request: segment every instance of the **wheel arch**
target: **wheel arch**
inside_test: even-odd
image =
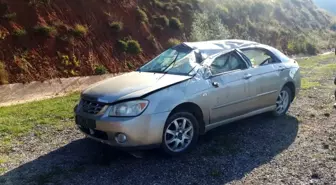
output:
[[[294,82],[290,81],[286,82],[283,86],[283,87],[287,87],[291,90],[292,96],[291,102],[295,99],[296,95],[296,88]]]
[[[169,117],[175,113],[178,112],[182,111],[186,111],[194,115],[197,120],[199,124],[199,132],[200,134],[204,134],[205,132],[205,128],[204,115],[202,110],[197,104],[190,102],[185,102],[178,105],[174,108],[172,110],[168,117]]]

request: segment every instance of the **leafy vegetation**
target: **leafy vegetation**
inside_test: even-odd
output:
[[[140,54],[142,51],[142,49],[138,41],[134,40],[128,40],[127,43],[127,49],[126,51],[131,54],[136,55]]]
[[[16,28],[13,32],[12,34],[16,37],[21,37],[27,35],[27,31],[25,29],[21,28]]]
[[[140,21],[145,22],[147,23],[148,21],[148,17],[145,11],[139,7],[138,6],[136,10],[137,10],[138,17]]]
[[[168,41],[168,46],[171,47],[175,46],[181,43],[181,41],[175,38],[170,38]]]
[[[209,40],[226,39],[231,37],[231,36],[230,32],[225,25],[223,25],[220,19],[216,14],[208,12],[203,12],[205,13],[198,13],[194,15],[194,19],[191,28],[191,40],[194,41],[202,41]]]
[[[84,37],[87,36],[88,32],[88,27],[86,25],[76,24],[73,30],[73,34],[76,36],[80,37]]]
[[[118,40],[116,46],[119,51],[126,52],[127,51],[128,43],[126,41],[122,40]]]
[[[168,20],[167,16],[163,15],[158,15],[160,16],[153,16],[153,19],[157,25],[161,25],[159,26],[165,27],[169,26],[169,18]]]
[[[183,23],[181,23],[181,21],[176,17],[172,17],[169,22],[169,26],[173,29],[180,30],[184,27]]]
[[[57,29],[55,27],[42,24],[43,25],[36,25],[34,28],[35,32],[42,35],[52,37],[52,36],[56,36],[57,34]]]
[[[108,71],[104,65],[97,65],[95,68],[95,75],[101,75],[109,73],[108,72]]]
[[[9,13],[2,16],[4,19],[9,20],[10,20],[10,21],[15,19],[17,15],[14,11],[13,13]]]
[[[114,21],[110,23],[109,24],[109,25],[114,32],[119,32],[123,30],[123,26],[124,26],[123,22],[118,21]]]
[[[134,40],[130,38],[127,38],[123,40],[118,40],[116,45],[119,51],[125,52],[133,55],[137,55],[141,53],[142,51],[142,49],[138,41]]]

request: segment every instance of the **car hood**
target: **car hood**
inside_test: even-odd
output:
[[[159,90],[168,86],[187,80],[191,78],[191,76],[187,76],[166,74],[153,73],[141,72],[131,72],[116,77],[110,78],[94,84],[82,92],[82,97],[85,98],[106,103],[110,103],[127,99],[136,98],[143,96],[154,91]]]

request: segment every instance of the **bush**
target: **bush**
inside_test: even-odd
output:
[[[87,26],[82,25],[80,24],[76,24],[73,30],[73,34],[76,36],[83,37],[87,36],[88,32],[88,30]]]
[[[122,22],[118,21],[114,21],[114,22],[109,23],[109,25],[114,32],[119,32],[123,30],[123,26],[124,26]]]
[[[97,65],[95,68],[95,75],[101,75],[109,73],[108,72],[108,71],[104,65]]]
[[[312,44],[309,42],[307,42],[306,45],[306,50],[308,54],[313,55],[315,55],[319,52],[318,51],[317,47],[313,44]]]
[[[17,14],[14,12],[15,13],[10,13],[3,15],[3,18],[7,20],[14,20],[16,18]]]
[[[148,17],[145,11],[138,7],[137,6],[138,19],[139,17],[140,21],[144,22],[148,22]]]
[[[18,28],[13,31],[13,35],[17,37],[21,37],[27,35],[27,33],[25,29],[22,29]]]
[[[38,25],[34,27],[35,32],[45,36],[53,36],[57,35],[57,29],[54,27],[46,25]]]
[[[181,22],[178,18],[174,17],[172,17],[169,22],[169,26],[173,29],[180,30],[183,28],[183,23],[181,23]]]
[[[169,19],[164,15],[160,15],[158,16],[154,16],[153,18],[155,22],[159,25],[163,26],[164,27],[169,26]]]
[[[204,12],[204,13],[195,14],[193,22],[191,28],[191,40],[194,41],[198,41],[215,40],[219,39],[221,40],[226,39],[231,37],[231,35],[229,31],[226,26],[223,25],[220,19],[216,14]]]
[[[154,5],[158,8],[164,9],[165,5],[165,3],[164,3],[159,0],[154,0]]]
[[[127,51],[128,43],[122,40],[118,40],[116,45],[117,49],[118,49],[123,52],[126,52]]]
[[[0,61],[0,84],[7,84],[8,82],[8,74],[5,68],[5,64],[4,66],[3,62]]]
[[[142,51],[142,49],[138,41],[134,40],[130,40],[128,41],[127,42],[127,52],[134,55],[140,54]]]
[[[182,42],[181,41],[175,38],[170,38],[168,41],[168,46],[171,47],[178,45]]]

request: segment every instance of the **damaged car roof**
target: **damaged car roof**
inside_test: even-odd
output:
[[[188,46],[189,47],[194,49],[198,49],[200,52],[209,56],[213,55],[217,53],[225,51],[229,51],[233,49],[239,48],[247,46],[256,45],[260,45],[259,43],[251,41],[243,40],[212,40],[214,41],[210,41],[190,42],[184,42],[183,44]]]

